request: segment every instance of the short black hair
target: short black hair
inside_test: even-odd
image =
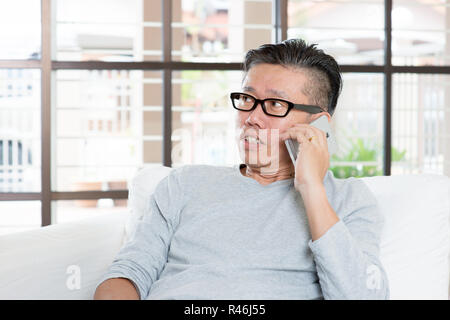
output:
[[[335,59],[320,49],[316,48],[317,44],[307,44],[303,39],[290,39],[276,44],[265,44],[256,49],[249,50],[245,55],[244,66],[243,65],[245,74],[255,65],[264,63],[273,64],[302,69],[306,72],[310,82],[305,88],[302,88],[303,91],[313,103],[328,111],[332,116],[337,105],[337,101],[342,89],[342,79],[339,66]]]

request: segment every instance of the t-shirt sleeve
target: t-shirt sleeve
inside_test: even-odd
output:
[[[170,244],[174,231],[178,224],[180,211],[184,204],[184,195],[180,186],[178,175],[176,170],[172,170],[169,175],[162,179],[157,186],[153,194],[148,197],[150,203],[142,217],[138,222],[132,237],[123,246],[108,269],[107,273],[102,278],[98,284],[108,279],[115,278],[125,278],[131,281],[138,290],[140,299],[144,299],[148,296],[151,286],[158,278],[166,263]]]
[[[345,211],[342,218],[336,223],[323,235],[314,241],[309,240],[309,246],[313,254],[320,283],[325,299],[389,299],[389,288],[387,276],[379,259],[379,251],[380,235],[384,222],[376,199],[362,180],[354,180],[342,196],[344,206],[340,206],[339,210]]]

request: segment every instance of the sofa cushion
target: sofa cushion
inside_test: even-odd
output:
[[[426,174],[414,175],[382,176],[361,178],[373,193],[378,200],[381,212],[386,220],[381,236],[380,251],[380,259],[386,270],[389,279],[391,299],[448,299],[449,271],[449,263],[448,256],[450,245],[449,219],[450,215],[450,179],[444,175]],[[126,225],[126,235],[127,239],[131,236],[136,224],[149,204],[149,199],[159,181],[167,175],[172,168],[159,166],[142,169],[133,180],[131,184],[129,202],[131,215]]]
[[[56,224],[36,229],[4,235],[0,235],[0,299],[61,299],[65,300],[92,299],[100,277],[106,273],[107,269],[123,243],[124,229],[123,227],[127,216],[122,213],[107,213],[90,218],[86,218],[71,222]]]
[[[362,179],[373,193],[378,200],[381,212],[386,220],[381,236],[380,251],[380,259],[386,270],[389,279],[391,299],[448,299],[449,271],[449,262],[448,258],[450,237],[449,228],[450,204],[450,179],[444,175],[426,174],[406,175],[367,177]]]
[[[151,166],[140,169],[130,183],[128,200],[128,204],[130,215],[125,225],[125,241],[130,239],[136,227],[136,223],[142,218],[144,212],[148,209],[150,202],[150,197],[158,184],[173,168],[164,166]]]

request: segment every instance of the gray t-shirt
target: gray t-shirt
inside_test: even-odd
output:
[[[149,197],[150,207],[139,222],[132,237],[122,248],[100,283],[107,279],[121,277],[130,279],[135,285],[142,299],[267,299],[389,299],[389,289],[386,274],[379,260],[379,241],[383,220],[375,198],[363,181],[354,178],[336,179],[329,169],[324,179],[327,198],[340,220],[318,239],[312,242],[304,205],[300,194],[294,187],[294,179],[280,180],[264,186],[253,179],[242,175],[239,166],[225,167],[203,165],[187,165],[173,170],[157,186],[154,193]]]

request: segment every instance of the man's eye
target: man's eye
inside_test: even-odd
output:
[[[277,101],[270,101],[270,106],[276,108],[281,108],[283,107],[282,103],[281,103]]]

